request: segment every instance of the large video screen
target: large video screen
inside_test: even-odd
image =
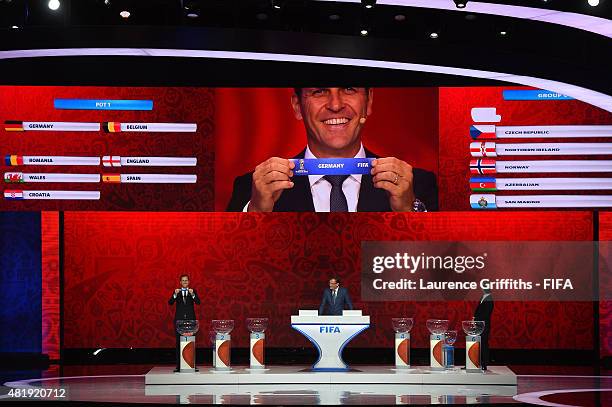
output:
[[[612,205],[611,180],[605,176],[612,172],[612,114],[566,96],[535,89],[511,87],[425,88],[164,88],[60,87],[1,87],[0,92],[0,121],[3,125],[3,195],[0,210],[239,211],[320,212],[343,210],[354,212],[458,211],[569,208],[608,208]],[[347,202],[335,208],[322,198],[333,188],[327,177],[347,177],[342,187]]]

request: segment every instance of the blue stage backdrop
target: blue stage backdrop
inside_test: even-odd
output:
[[[41,220],[40,212],[0,212],[0,344],[0,352],[26,352],[41,353]]]

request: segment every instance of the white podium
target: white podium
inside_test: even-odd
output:
[[[345,371],[349,369],[348,365],[342,360],[342,352],[345,346],[356,336],[361,332],[370,326],[370,316],[363,316],[361,310],[344,310],[342,316],[319,316],[317,310],[300,310],[298,315],[291,316],[291,324],[292,328],[300,332],[312,342],[319,352],[319,357],[312,367],[312,371]]]

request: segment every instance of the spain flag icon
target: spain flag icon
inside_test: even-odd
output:
[[[121,178],[120,174],[102,174],[102,181],[106,183],[119,183],[121,182]]]

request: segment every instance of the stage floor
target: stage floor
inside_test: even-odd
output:
[[[146,385],[146,375],[155,369],[153,365],[97,365],[61,366],[55,365],[44,371],[0,371],[0,376],[4,375],[4,385],[0,387],[0,403],[15,400],[7,393],[11,390],[34,391],[41,389],[65,389],[65,397],[60,401],[95,402],[103,406],[115,406],[119,403],[137,405],[158,403],[162,404],[301,405],[334,405],[355,404],[368,405],[487,404],[531,404],[549,406],[612,406],[612,377],[609,372],[588,368],[537,366],[531,367],[513,366],[512,370],[518,373],[516,377],[517,385],[418,384],[366,383],[349,384],[311,383],[286,384],[270,382],[263,384],[174,384]],[[389,369],[385,366],[372,366],[373,371]],[[365,370],[366,366],[354,366],[359,370]],[[201,371],[207,369],[211,366],[203,366]],[[172,366],[167,366],[168,371],[172,371]],[[25,397],[21,401],[32,401]]]
[[[517,380],[516,375],[508,368],[504,366],[490,366],[486,372],[478,373],[469,373],[459,368],[451,370],[435,371],[427,367],[416,367],[408,369],[397,369],[385,366],[361,366],[346,372],[316,372],[310,371],[309,366],[270,366],[265,369],[250,369],[242,367],[237,367],[227,371],[220,371],[207,367],[203,367],[196,373],[174,373],[171,367],[153,367],[145,376],[145,385],[240,385],[277,384],[315,384],[324,385],[347,384],[391,384],[414,385],[462,385],[477,386],[482,385],[505,386],[516,386]]]

